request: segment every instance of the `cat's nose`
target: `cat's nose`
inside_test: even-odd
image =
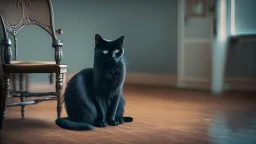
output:
[[[117,59],[113,58],[110,60],[113,62],[117,62]]]
[[[116,54],[114,52],[112,55],[113,60],[116,56]]]

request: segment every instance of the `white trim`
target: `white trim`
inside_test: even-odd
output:
[[[176,75],[164,74],[145,73],[136,73],[128,72],[127,74],[126,72],[125,84],[135,84],[148,85],[165,86],[170,86],[177,87],[177,77]],[[71,77],[72,78],[76,73],[67,73],[66,78],[67,82],[66,80],[67,83]]]
[[[253,84],[255,87],[256,83],[256,79],[254,78],[247,77],[249,78],[243,77],[226,77],[225,79],[225,83],[234,83],[232,84],[237,83],[244,83]]]
[[[178,61],[177,76],[178,74],[177,83],[178,87],[181,87],[180,79],[181,79],[184,73],[183,70],[183,63],[184,47],[184,28],[185,30],[184,26],[185,10],[185,0],[179,0],[178,3],[178,29],[177,36],[178,44],[177,42],[178,46],[177,55],[178,58],[177,63]]]
[[[210,87],[210,83],[200,82],[185,81],[180,82],[182,83],[182,88],[189,89],[205,90],[209,91],[211,86]]]
[[[235,77],[234,77],[226,77],[224,82],[223,89],[224,91],[233,90],[250,91],[256,91],[256,86],[255,88],[256,83],[256,79],[254,78]],[[211,80],[206,78],[193,77],[189,77],[185,76],[181,81],[183,88],[189,88],[205,90],[210,90],[211,88]]]
[[[210,79],[209,78],[195,77],[187,76],[183,76],[181,80],[184,81],[188,81],[197,82],[201,82],[210,83]]]
[[[210,78],[205,78],[186,76],[181,79],[180,80],[180,85],[177,85],[178,76],[174,75],[164,74],[142,73],[134,73],[128,72],[126,75],[125,84],[137,84],[142,85],[163,86],[167,86],[183,88],[189,88],[205,90],[210,90],[211,88],[211,82]],[[256,79],[254,78],[234,77],[226,77],[225,79],[224,90],[235,90],[252,91],[256,91],[256,86],[255,88],[256,83]],[[35,83],[31,83],[30,86],[31,86],[30,90],[36,90],[43,86],[45,87],[46,86],[48,91],[49,89],[53,90],[55,89],[54,84],[52,85],[44,83]],[[76,73],[67,73],[67,77],[66,75],[67,81]]]
[[[166,86],[172,86],[176,87],[177,85],[177,77],[176,75],[164,74],[145,73],[135,73],[129,72],[127,73],[126,74],[125,83],[128,84],[134,84],[149,85]],[[72,78],[76,73],[67,73],[66,78],[67,82],[66,80],[67,83],[71,77]]]
[[[226,41],[227,33],[226,28],[227,30],[226,24],[227,26],[226,22],[227,18],[226,20],[226,0],[221,0],[220,2],[220,6],[219,10],[220,8],[219,15],[219,36],[218,34],[220,42]]]
[[[162,86],[166,86],[177,87],[177,85],[175,85],[175,78],[177,76],[167,76],[169,80],[167,81],[163,81],[163,77],[164,78],[166,78],[166,76],[160,76],[162,75],[156,76],[156,75],[152,77],[146,77],[151,80],[149,80],[145,81],[145,76],[143,79],[143,76],[139,79],[134,79],[135,77],[128,76],[127,79],[128,82],[124,82],[127,84],[137,84],[143,85]],[[225,91],[232,90],[251,91],[256,91],[255,84],[256,84],[256,80],[253,81],[255,82],[249,82],[244,79],[244,80],[239,82],[233,83],[226,82],[224,85],[224,89]],[[210,82],[202,81],[181,81],[180,84],[179,88],[190,89],[207,90],[208,92],[211,88]],[[39,83],[41,82],[37,82],[33,83],[30,83],[29,91],[36,92],[40,91],[43,92],[51,91],[55,91],[55,86],[54,84],[52,85],[47,82]],[[153,82],[152,80],[158,77],[159,79],[159,76],[162,80]],[[173,84],[170,84],[170,79],[173,79]],[[136,78],[141,75],[143,75],[145,74],[137,74]]]
[[[125,83],[128,84],[136,84],[149,85],[166,86],[172,86],[176,87],[177,85],[177,76],[166,74],[162,74],[144,73],[127,73],[126,76]]]
[[[237,77],[227,76],[224,81],[225,84],[239,84],[243,83],[256,85],[256,78],[251,78],[241,77]],[[210,83],[211,82],[210,78],[202,78],[198,77],[184,76],[182,79],[182,81],[193,82],[208,83]]]
[[[231,15],[230,18],[231,16],[230,23],[231,24],[230,29],[231,35],[235,35],[236,31],[235,24],[235,0],[231,0],[231,13],[230,11]]]
[[[196,43],[205,44],[211,44],[212,42],[212,40],[211,39],[207,39],[195,38],[185,38],[184,41],[184,43],[194,43],[198,44]]]

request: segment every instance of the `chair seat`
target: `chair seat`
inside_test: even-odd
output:
[[[11,61],[11,64],[56,64],[56,62],[54,61]]]
[[[3,64],[3,71],[6,73],[65,73],[66,71],[67,65],[65,64],[61,64],[59,65],[54,62],[56,61],[11,61],[11,64]]]

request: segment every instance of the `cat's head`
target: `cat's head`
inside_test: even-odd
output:
[[[96,34],[95,37],[95,59],[103,62],[110,63],[115,63],[119,62],[122,58],[124,53],[123,44],[124,36],[122,36],[115,40],[108,40],[104,39],[98,34]]]

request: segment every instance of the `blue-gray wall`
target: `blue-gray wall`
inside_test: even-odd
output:
[[[255,15],[256,1],[254,0],[235,0],[235,14],[236,32],[237,34],[250,33],[256,33],[256,22]]]
[[[233,46],[234,47],[229,47],[227,55],[227,63],[226,76],[237,77],[243,77],[256,78],[256,64],[255,66],[256,58],[255,56],[256,52],[256,41],[248,41],[246,42],[240,43]],[[256,33],[256,26],[255,11],[256,1],[254,0],[236,0],[235,3],[235,26],[236,34],[245,34]]]
[[[177,75],[177,6],[178,0],[92,0],[77,0],[73,1],[69,0],[52,0],[55,17],[55,29],[62,28],[64,33],[60,38],[64,44],[63,49],[64,57],[63,62],[68,64],[68,72],[77,72],[86,67],[92,67],[93,59],[94,35],[97,33],[101,34],[104,38],[111,39],[115,39],[125,34],[124,49],[125,47],[125,55],[128,62],[128,72],[145,73],[162,73]],[[37,28],[37,26],[27,26],[18,34],[19,60],[54,60],[53,49],[51,46],[51,39],[45,31]]]

